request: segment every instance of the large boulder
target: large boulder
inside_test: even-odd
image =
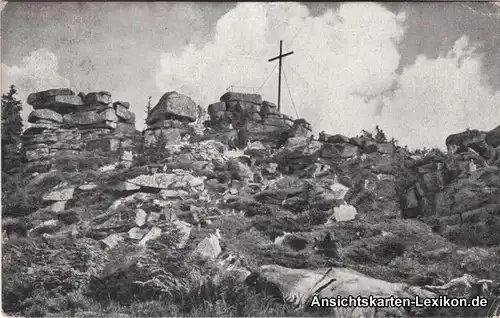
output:
[[[113,109],[109,108],[104,111],[100,112],[94,111],[80,112],[64,115],[63,119],[65,124],[70,125],[90,125],[108,122],[116,122],[118,119]]]
[[[371,143],[364,146],[364,152],[368,154],[378,152],[378,153],[387,154],[392,154],[394,151],[394,145],[391,143]]]
[[[334,299],[338,297],[383,297],[412,298],[416,296],[430,298],[438,297],[436,294],[417,287],[413,287],[400,283],[392,283],[370,277],[356,271],[346,268],[314,269],[316,270],[286,268],[278,265],[263,265],[253,274],[248,277],[246,283],[256,285],[260,289],[265,289],[283,300],[287,300],[294,303],[300,307],[321,306],[321,299],[327,298]],[[351,317],[356,317],[361,314],[372,317],[376,314],[386,316],[406,316],[406,311],[403,307],[388,308],[376,307],[352,307]]]
[[[226,168],[230,173],[233,178],[239,180],[248,180],[253,179],[253,173],[249,166],[244,164],[243,162],[238,159],[231,159],[226,162]]]
[[[163,95],[156,106],[152,110],[146,121],[148,125],[152,124],[158,121],[173,118],[181,120],[185,120],[190,122],[194,122],[197,117],[197,108],[195,103],[192,99],[187,96],[178,93],[174,91],[175,92],[169,92]]]
[[[273,103],[266,102],[262,105],[261,109],[261,113],[260,113],[263,118],[275,116],[276,117],[280,116],[280,113],[277,108]]]
[[[495,148],[499,147],[500,145],[500,125],[498,126],[487,133],[485,137],[485,140],[487,144]]]
[[[359,152],[359,148],[353,144],[345,143],[324,143],[321,152],[321,158],[334,159],[347,158],[356,156]]]
[[[63,119],[62,115],[50,109],[38,109],[33,111],[29,114],[28,121],[28,122],[33,123],[34,123],[40,120],[46,120],[58,123],[62,123]]]
[[[116,104],[115,107],[116,114],[118,118],[122,121],[126,123],[132,124],[135,123],[135,113],[134,113],[130,111],[125,107],[120,104]]]
[[[216,235],[219,233],[215,234],[211,234],[207,237],[202,240],[197,246],[193,252],[193,254],[196,254],[209,259],[216,259],[222,251],[219,240],[220,240],[220,235]]]
[[[335,135],[329,136],[325,138],[324,142],[331,143],[348,143],[350,142],[350,138],[340,134]],[[324,140],[319,140],[322,141]]]
[[[116,109],[118,105],[119,105],[127,109],[131,108],[130,107],[130,103],[128,102],[121,101],[117,101],[113,103],[113,108],[115,108]]]
[[[227,107],[225,102],[217,102],[209,105],[207,110],[209,114],[216,112],[222,112],[226,111]]]

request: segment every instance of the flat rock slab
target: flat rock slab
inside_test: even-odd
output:
[[[183,198],[188,196],[189,194],[189,192],[182,190],[161,190],[159,193],[160,198],[165,199],[163,200],[174,199],[183,199]]]
[[[109,122],[116,122],[118,119],[113,109],[109,108],[104,111],[100,112],[96,111],[80,112],[64,115],[63,119],[65,124],[74,125],[88,125],[104,123]]]
[[[58,89],[52,89],[44,91],[33,93],[30,94],[27,99],[27,103],[33,106],[35,103],[39,102],[51,97],[63,95],[76,95],[73,91],[68,88],[60,88]]]
[[[76,188],[69,186],[60,186],[62,187],[57,187],[53,188],[50,192],[47,193],[41,198],[45,201],[66,201],[72,199],[73,197],[74,189]]]
[[[63,121],[63,116],[60,114],[50,109],[38,109],[31,112],[28,117],[28,122],[33,123],[34,123],[41,120],[46,120],[58,123],[62,123]]]
[[[89,191],[93,190],[97,188],[97,185],[95,184],[83,184],[85,185],[80,185],[78,188],[79,190],[84,191]]]
[[[221,96],[220,100],[221,102],[240,101],[253,103],[258,105],[262,104],[262,96],[258,94],[250,94],[234,92],[228,92]]]
[[[106,91],[103,91],[99,92],[94,92],[90,93],[85,96],[85,103],[90,104],[102,104],[107,105],[111,103],[112,102],[110,93]]]
[[[204,186],[204,181],[207,177],[195,177],[189,174],[183,175],[172,174],[164,173],[156,173],[152,175],[142,175],[127,181],[142,187],[148,187],[162,189],[178,189],[189,186],[194,188],[198,187],[200,188]]]
[[[111,190],[116,191],[134,191],[140,189],[140,186],[139,186],[135,184],[124,181],[125,182],[121,182],[111,185],[110,188]]]
[[[73,112],[78,111],[80,106],[84,105],[80,97],[75,95],[57,95],[59,96],[54,96],[47,98],[42,101],[38,101],[33,104],[34,109],[50,109],[62,114],[70,113]]]

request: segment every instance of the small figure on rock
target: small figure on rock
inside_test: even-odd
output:
[[[238,132],[238,147],[239,149],[243,149],[247,147],[248,143],[248,133],[247,129],[245,125],[243,125],[243,126]]]

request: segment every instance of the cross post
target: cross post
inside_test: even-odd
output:
[[[268,60],[270,62],[275,61],[273,60],[279,59],[279,71],[278,90],[278,111],[280,111],[280,107],[281,87],[281,83],[282,63],[282,58],[283,58],[294,53],[293,51],[283,54],[282,53],[282,40],[280,40],[280,50],[279,55],[275,57]]]

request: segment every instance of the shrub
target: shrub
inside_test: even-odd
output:
[[[50,185],[59,183],[60,179],[59,175],[52,178],[48,178],[48,180],[42,184],[34,188],[30,188],[26,179],[24,179],[22,174],[10,175],[2,173],[2,216],[23,216],[28,215],[36,211],[42,204],[41,196],[46,184]]]

